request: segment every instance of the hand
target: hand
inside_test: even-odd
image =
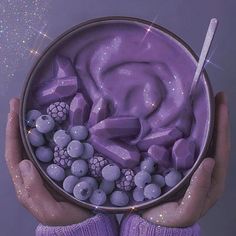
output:
[[[214,135],[214,159],[210,158],[205,158],[192,177],[190,184],[183,198],[178,202],[172,202],[161,205],[145,211],[142,215],[143,218],[159,225],[169,227],[187,227],[192,225],[200,219],[216,202],[223,193],[227,171],[229,158],[230,145],[229,130],[228,111],[226,99],[224,93],[219,93],[216,97],[216,115]]]
[[[57,201],[45,186],[39,174],[31,161],[22,159],[26,157],[19,133],[19,123],[18,119],[19,111],[19,99],[12,99],[10,102],[10,112],[8,115],[8,120],[6,130],[6,142],[5,157],[8,168],[13,181],[18,199],[34,216],[38,221],[45,225],[55,226],[79,223],[92,216],[91,212],[64,201]]]

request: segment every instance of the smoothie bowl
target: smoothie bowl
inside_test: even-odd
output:
[[[205,71],[195,90],[193,100],[190,101],[189,93],[197,62],[197,58],[191,48],[178,37],[164,28],[141,19],[122,17],[108,17],[88,21],[73,28],[54,41],[45,51],[33,68],[27,80],[22,93],[20,116],[21,135],[28,156],[32,160],[47,184],[65,198],[85,208],[114,213],[144,209],[178,197],[188,184],[192,175],[206,154],[212,134],[214,112],[213,94]]]

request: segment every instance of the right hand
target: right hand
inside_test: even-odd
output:
[[[225,181],[227,173],[229,159],[230,145],[228,111],[226,99],[224,93],[219,93],[216,97],[216,101],[215,128],[213,137],[214,141],[214,149],[212,155],[216,158],[205,158],[192,177],[190,184],[183,198],[176,202],[169,202],[153,208],[146,210],[142,213],[142,217],[147,220],[159,225],[169,227],[187,227],[192,225],[198,221],[216,202],[223,193],[224,191]]]

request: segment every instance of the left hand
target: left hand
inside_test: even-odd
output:
[[[25,208],[41,223],[45,225],[54,226],[69,225],[79,223],[94,215],[91,212],[63,200],[59,200],[54,197],[45,186],[41,177],[31,161],[29,160],[23,160],[26,156],[21,140],[19,132],[19,122],[18,118],[19,114],[19,99],[12,99],[10,102],[10,112],[8,115],[8,120],[6,130],[6,142],[5,157],[8,168],[13,181],[18,199]]]

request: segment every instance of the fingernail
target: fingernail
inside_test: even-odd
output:
[[[19,163],[19,167],[21,172],[22,177],[29,175],[29,173],[31,169],[31,164],[28,160],[24,160]]]
[[[215,161],[211,158],[206,159],[208,160],[204,160],[203,166],[204,170],[210,173],[212,173],[215,163]]]
[[[10,105],[10,112],[16,112],[17,113],[18,112],[18,108],[16,107],[17,105],[17,99],[16,98],[12,98],[9,103]]]

